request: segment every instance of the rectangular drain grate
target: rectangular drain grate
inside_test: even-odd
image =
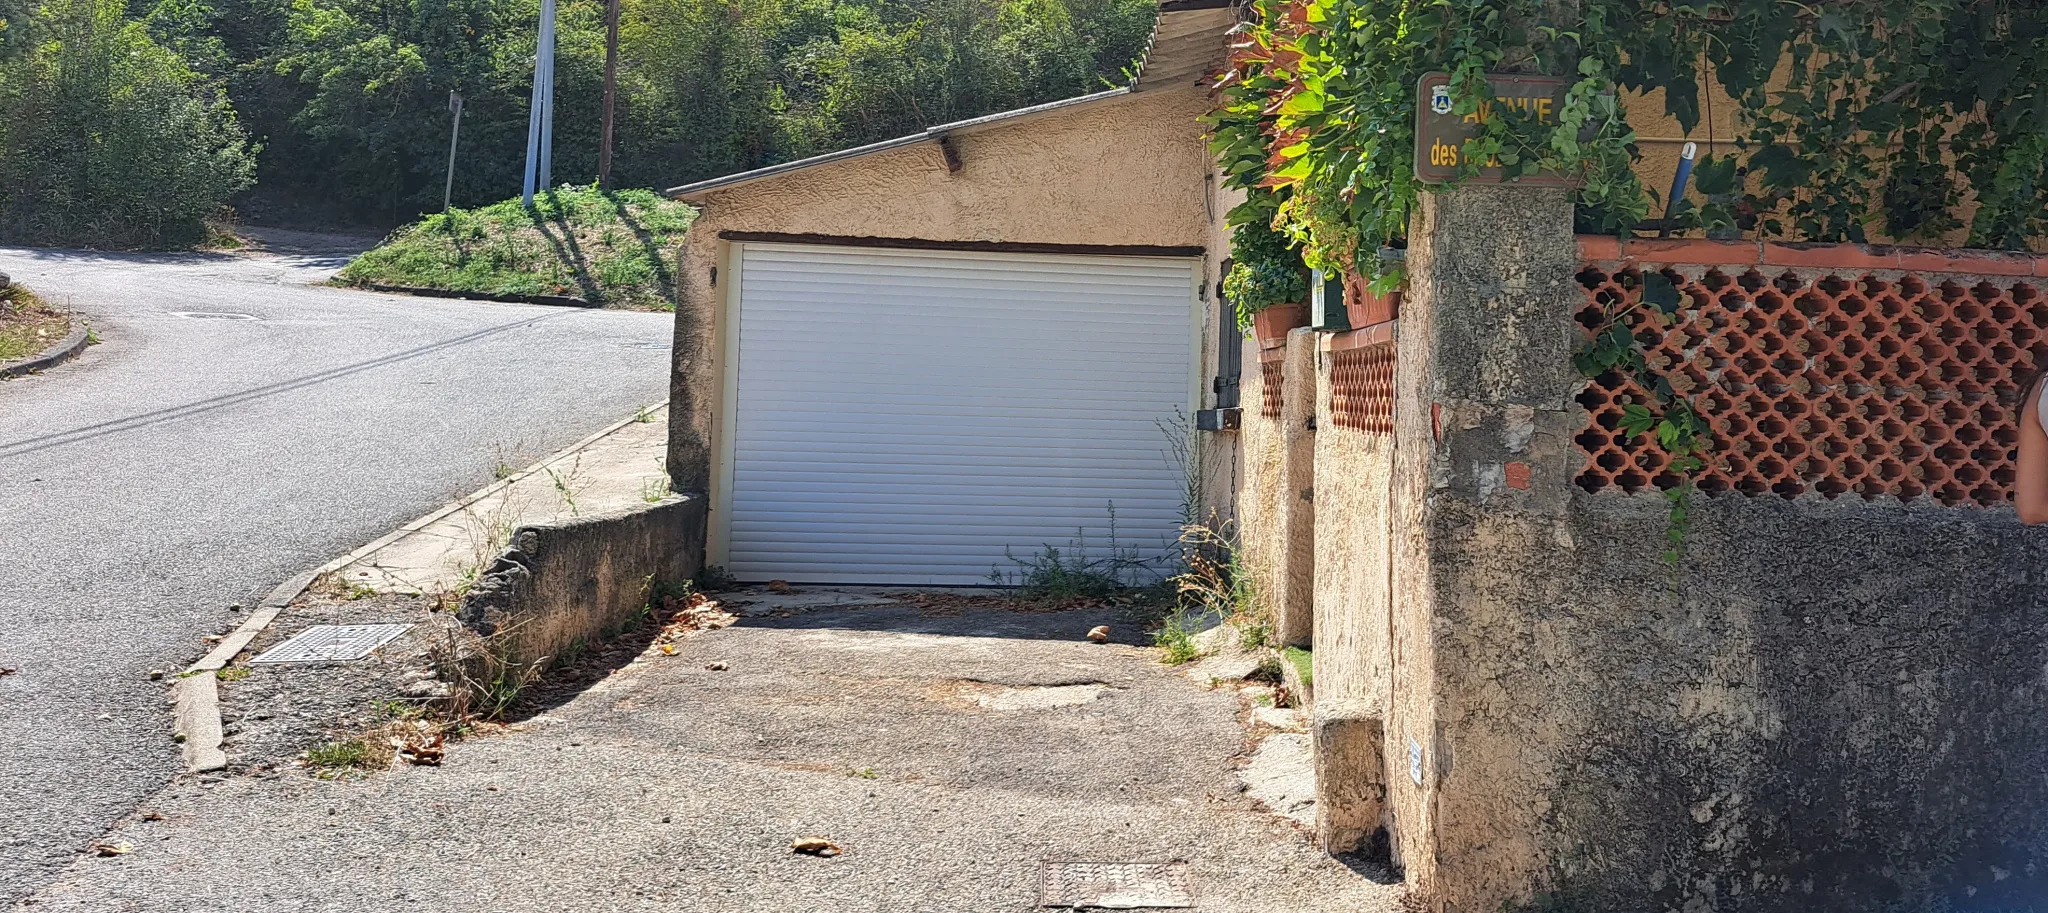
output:
[[[361,658],[410,629],[412,624],[363,624],[359,625],[317,625],[307,629],[251,660],[251,664],[270,663],[302,663],[357,660]]]
[[[1159,863],[1107,863],[1042,861],[1040,906],[1071,909],[1084,908],[1108,909],[1185,908],[1195,906],[1189,887],[1188,864],[1181,862]]]

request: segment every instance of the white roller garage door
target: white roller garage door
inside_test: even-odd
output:
[[[1177,537],[1185,482],[1167,437],[1191,402],[1194,260],[1168,258],[965,252],[749,243],[739,249],[736,361],[724,471],[723,559],[736,579],[853,583],[966,585],[988,583],[991,569],[1016,570],[1005,550],[1023,558],[1047,546],[1104,557],[1114,548],[1157,560]]]

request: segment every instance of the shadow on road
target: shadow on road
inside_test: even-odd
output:
[[[42,262],[74,264],[103,263],[124,263],[138,265],[174,265],[232,261],[240,258],[239,254],[216,251],[104,251],[85,249],[43,248],[16,248],[22,258]]]

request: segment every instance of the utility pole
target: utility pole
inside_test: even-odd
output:
[[[541,144],[538,171],[540,190],[544,192],[552,187],[552,152],[555,88],[556,0],[543,0],[543,33],[545,37],[545,93],[544,106],[545,114],[541,126]]]
[[[619,32],[620,0],[607,0],[606,31],[606,52],[603,93],[601,137],[598,182],[600,190],[609,189],[613,149],[616,78]]]
[[[535,59],[535,71],[530,108],[529,129],[522,195],[524,205],[531,208],[537,187],[544,189],[551,184],[551,164],[554,51],[556,0],[542,0]]]
[[[443,214],[447,213],[450,209],[452,193],[452,184],[455,166],[458,137],[464,102],[463,96],[458,92],[451,90],[448,102],[449,109],[453,114],[446,180],[444,187],[444,197]]]

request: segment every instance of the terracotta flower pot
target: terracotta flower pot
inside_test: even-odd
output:
[[[1293,329],[1307,326],[1309,322],[1309,306],[1305,303],[1269,305],[1254,314],[1254,331],[1262,348],[1275,348],[1285,345],[1287,334]]]
[[[1369,281],[1356,272],[1347,273],[1345,304],[1347,316],[1351,328],[1355,330],[1397,319],[1403,292],[1399,288],[1383,294],[1372,293],[1369,289]]]

